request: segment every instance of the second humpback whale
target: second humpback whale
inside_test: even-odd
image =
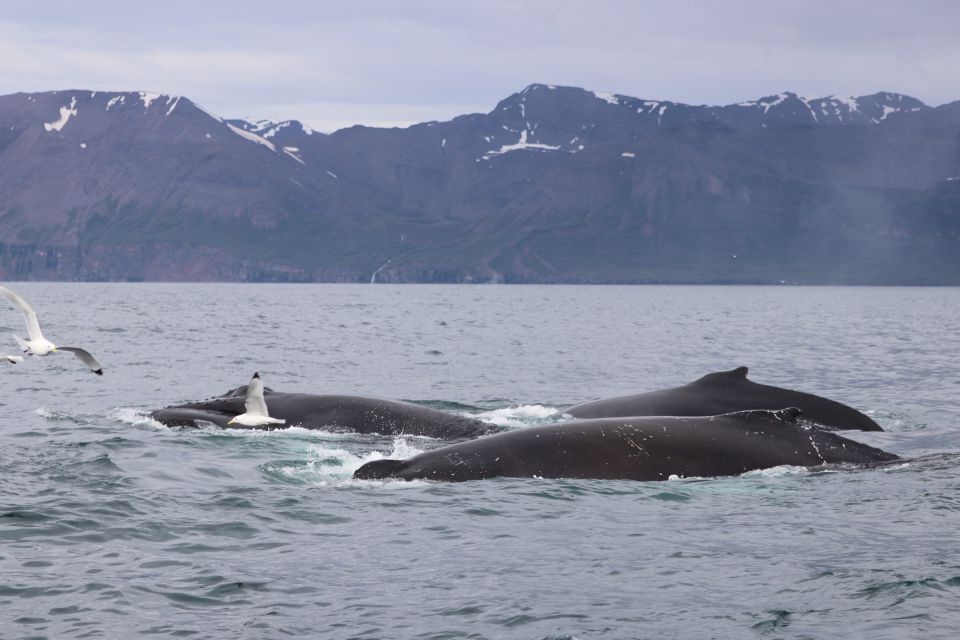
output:
[[[405,460],[381,459],[364,464],[354,474],[354,479],[427,479],[445,481],[464,481],[500,477],[659,480],[681,477],[726,476],[783,465],[811,467],[843,463],[862,464],[896,460],[897,456],[827,431],[797,423],[798,408],[775,411],[749,411],[706,417],[641,417],[582,420],[510,431],[438,448]]]
[[[829,428],[870,431],[884,430],[873,420],[859,411],[841,403],[812,394],[755,383],[747,378],[748,367],[741,367],[728,371],[711,373],[683,386],[583,403],[568,408],[564,412],[578,418],[596,418],[638,416],[707,416],[754,409],[776,410],[785,407],[796,407],[801,410],[803,418]]]
[[[279,428],[292,426],[336,432],[374,433],[384,435],[415,435],[454,440],[467,439],[499,431],[496,426],[473,419],[407,402],[350,395],[320,395],[300,393],[285,393],[264,389],[263,398],[269,407],[269,415],[286,423]],[[202,401],[171,406],[151,412],[150,417],[168,426],[194,427],[201,423],[211,423],[223,428],[238,427],[237,423],[230,424],[231,420],[245,412],[247,385],[243,385],[221,396]],[[272,429],[278,425],[262,425],[254,428]]]

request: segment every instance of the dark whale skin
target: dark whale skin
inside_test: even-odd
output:
[[[515,430],[438,448],[404,460],[378,460],[363,465],[354,473],[354,479],[423,479],[456,482],[498,477],[595,479],[666,480],[672,476],[705,477],[738,475],[744,472],[783,465],[814,467],[827,464],[866,464],[898,460],[897,456],[827,431],[798,423],[799,409],[791,408],[778,411],[750,411],[704,417],[643,417],[590,419]]]
[[[256,429],[274,429],[294,426],[332,432],[390,435],[414,435],[453,440],[468,439],[499,431],[498,427],[473,419],[406,402],[350,395],[322,395],[276,392],[266,388],[264,395],[270,416],[285,420],[284,425],[267,425]],[[149,416],[167,426],[176,427],[195,427],[200,422],[210,423],[223,428],[245,428],[238,425],[226,425],[230,419],[244,412],[244,404],[246,389],[245,385],[216,398],[157,409]]]
[[[785,407],[798,407],[802,412],[803,418],[829,428],[848,430],[884,431],[874,420],[853,408],[838,402],[812,394],[759,384],[747,379],[748,367],[740,367],[733,370],[708,374],[691,383],[678,387],[582,403],[569,408],[565,412],[577,418],[594,418],[640,416],[707,416],[749,410],[775,410]]]

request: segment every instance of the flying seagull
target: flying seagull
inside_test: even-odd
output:
[[[228,421],[228,425],[237,424],[248,427],[257,427],[272,424],[285,424],[285,420],[269,417],[266,403],[264,397],[264,387],[258,371],[253,376],[247,388],[245,402],[245,413],[237,415]]]
[[[8,301],[23,314],[26,325],[29,341],[14,335],[23,352],[30,355],[43,356],[60,351],[71,352],[75,355],[97,375],[103,375],[102,367],[94,357],[87,351],[78,347],[57,347],[43,336],[41,331],[36,313],[24,299],[6,287],[0,286],[0,296]]]

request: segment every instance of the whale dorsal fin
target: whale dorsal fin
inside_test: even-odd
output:
[[[761,420],[768,421],[772,418],[778,421],[790,423],[796,423],[798,417],[802,413],[800,409],[795,407],[790,407],[778,410],[751,410],[735,412],[726,415],[739,417],[748,420]]]
[[[703,382],[707,382],[746,380],[749,371],[747,366],[743,366],[727,371],[723,371],[706,374],[696,381],[698,383]]]

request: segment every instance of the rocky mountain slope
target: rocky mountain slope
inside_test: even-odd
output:
[[[493,111],[394,130],[355,126],[325,136],[294,121],[277,123],[219,119],[182,97],[137,93],[70,91],[0,96],[0,279],[532,282],[960,283],[960,102],[932,108],[910,97],[886,92],[854,98],[805,98],[789,93],[721,107],[696,106],[533,84],[499,103]]]

